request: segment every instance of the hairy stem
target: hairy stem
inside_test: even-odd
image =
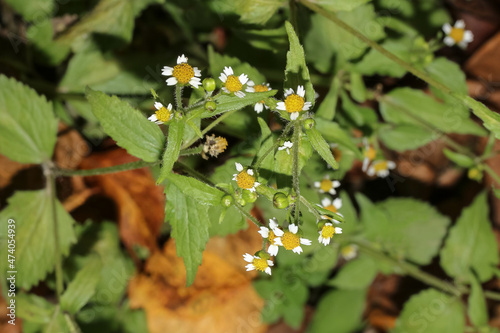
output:
[[[179,110],[183,110],[182,97],[182,93],[183,87],[177,84],[176,86],[175,93],[176,108]]]
[[[301,123],[298,121],[293,121],[294,132],[293,135],[293,145],[292,150],[293,158],[292,173],[293,187],[295,194],[297,198],[294,209],[294,214],[295,224],[299,225],[300,205],[300,187],[299,178],[300,174],[299,169],[299,150],[301,130]]]
[[[57,176],[94,176],[99,175],[119,172],[142,168],[145,167],[157,165],[161,161],[151,162],[146,162],[141,160],[135,162],[127,163],[109,167],[84,170],[77,170],[53,168],[53,173]]]
[[[260,156],[253,166],[254,169],[258,169],[265,158],[279,146],[281,139],[285,137],[291,129],[292,128],[292,124],[291,122],[287,124],[287,125],[280,136],[273,145],[272,147],[271,147]]]

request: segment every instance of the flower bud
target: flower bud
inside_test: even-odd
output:
[[[204,106],[205,106],[205,109],[210,112],[214,112],[215,111],[217,107],[216,102],[212,101],[207,101]]]
[[[315,120],[311,118],[307,118],[309,119],[306,119],[304,123],[304,127],[307,129],[311,129],[315,127]]]
[[[259,195],[255,192],[252,192],[248,190],[243,190],[242,193],[242,197],[246,202],[251,203],[255,202],[257,200],[258,196]]]
[[[257,251],[255,254],[255,256],[259,257],[263,259],[269,260],[270,259],[270,255],[266,252],[261,250],[262,251]]]
[[[212,78],[205,78],[202,83],[202,84],[204,88],[207,92],[211,92],[215,90],[216,86],[216,83],[214,79]]]
[[[284,193],[280,192],[278,192],[274,195],[273,200],[273,204],[275,208],[280,209],[284,209],[288,207],[289,205],[289,201],[287,197]]]
[[[221,205],[225,207],[228,207],[232,205],[233,201],[233,200],[232,196],[228,195],[226,195],[222,197],[221,201]]]

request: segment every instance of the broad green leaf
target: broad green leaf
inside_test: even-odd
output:
[[[366,93],[367,95],[366,87],[364,83],[363,78],[361,74],[351,70],[350,74],[351,94],[353,99],[359,103],[363,103],[366,99]]]
[[[313,128],[304,130],[310,142],[313,147],[318,153],[333,169],[337,169],[339,166],[332,154],[330,147],[317,129],[314,126]]]
[[[54,117],[52,103],[47,101],[45,97],[38,95],[34,90],[11,78],[10,79],[3,75],[0,75],[0,153],[13,160],[23,163],[41,163],[51,159],[56,140],[57,130],[57,119]]]
[[[172,170],[175,162],[176,162],[179,156],[183,136],[184,132],[184,128],[185,124],[183,120],[174,120],[170,122],[166,148],[163,155],[163,160],[161,169],[160,174],[157,180],[157,184],[159,184],[168,177]]]
[[[466,155],[455,152],[452,151],[447,148],[444,148],[443,152],[446,156],[449,159],[459,166],[466,168],[469,168],[475,165],[475,164],[474,160],[470,157]]]
[[[293,157],[292,153],[288,154],[285,150],[278,150],[275,154],[274,170],[276,174],[278,188],[292,187],[292,177]],[[312,153],[312,147],[306,135],[302,134],[299,141],[299,173],[310,158]]]
[[[311,102],[314,106],[315,100],[315,92],[311,82],[308,68],[305,60],[304,49],[299,40],[290,22],[286,21],[285,25],[289,40],[290,45],[290,49],[287,53],[287,63],[285,71],[285,77],[284,88],[292,88],[296,93],[298,85],[303,85],[305,89],[305,97],[306,101]]]
[[[51,20],[47,19],[29,27],[26,33],[29,40],[32,44],[36,54],[35,60],[40,63],[50,65],[58,65],[66,58],[70,50],[67,46],[53,41],[54,32]]]
[[[343,91],[341,95],[342,97],[342,108],[345,113],[353,122],[353,123],[359,127],[365,125],[369,126],[377,123],[377,116],[374,110],[368,107],[364,107],[357,104],[353,102],[347,94]]]
[[[91,298],[94,294],[98,283],[100,279],[100,272],[102,268],[102,264],[101,260],[97,255],[89,260],[86,264],[77,274],[73,280],[69,284],[61,297],[61,308],[65,311],[67,311],[72,314],[76,314]]]
[[[50,333],[54,332],[61,333],[70,333],[70,329],[63,315],[63,313],[59,307],[49,302],[45,299],[39,296],[22,292],[16,295],[16,315],[23,320],[23,332],[37,332]]]
[[[339,93],[341,89],[341,84],[340,79],[337,74],[333,79],[329,90],[323,101],[322,101],[315,114],[318,117],[328,120],[332,120],[335,115],[338,102]]]
[[[92,107],[92,111],[99,120],[106,133],[110,135],[120,147],[126,148],[127,152],[148,162],[153,162],[159,160],[165,144],[165,138],[162,132],[156,124],[150,121],[137,110],[133,108],[126,102],[120,100],[115,96],[109,96],[101,92],[86,88],[86,96]]]
[[[366,290],[335,290],[327,293],[322,297],[318,305],[309,328],[310,333],[329,333],[334,331],[336,333],[349,333],[355,331],[359,327],[365,306]]]
[[[328,142],[341,144],[354,153],[359,159],[363,159],[363,155],[347,132],[346,132],[336,123],[328,121],[316,121],[316,128],[321,134]]]
[[[54,10],[54,0],[41,0],[34,3],[29,0],[6,0],[5,2],[9,4],[13,9],[23,16],[24,20],[31,21],[39,20],[42,18],[51,16],[51,14]]]
[[[366,3],[372,1],[370,0],[317,0],[316,4],[328,10],[336,12],[337,11],[350,11]]]
[[[377,273],[377,265],[371,257],[361,256],[348,262],[344,265],[333,279],[328,282],[329,285],[334,286],[340,289],[354,290],[367,288],[371,284]]]
[[[427,289],[411,297],[405,304],[395,326],[394,333],[416,333],[420,332],[433,333],[451,333],[464,332],[465,325],[464,310],[460,299],[452,297],[433,289]]]
[[[313,14],[311,17],[311,27],[307,33],[305,39],[305,46],[308,59],[321,73],[326,73],[332,69],[332,64],[337,69],[344,65],[346,61],[358,58],[363,55],[368,48],[366,44],[355,38],[348,32],[339,27],[334,23],[319,14]],[[385,35],[382,25],[377,22],[373,4],[365,4],[358,7],[351,11],[347,11],[337,13],[337,17],[352,27],[354,27],[370,39],[375,40],[382,39]]]
[[[192,284],[195,278],[198,267],[202,261],[203,251],[209,238],[209,230],[210,222],[208,218],[208,206],[199,204],[197,200],[185,196],[175,185],[168,183],[165,188],[166,198],[167,196],[166,215],[172,227],[172,236],[175,240],[177,255],[183,258],[184,265],[186,270],[186,277],[188,286]]]
[[[262,0],[258,1],[248,0],[214,0],[209,2],[215,12],[229,14],[235,14],[239,15],[242,22],[250,24],[264,24],[274,15],[276,11],[284,5],[284,2],[280,0]]]
[[[368,202],[365,198],[358,194],[356,197],[362,209],[361,213],[367,239],[378,244],[388,251],[392,253],[422,265],[429,264],[439,250],[442,239],[446,233],[446,229],[449,223],[448,217],[440,214],[435,208],[424,202],[408,198],[392,198],[374,205]]]
[[[470,278],[471,287],[471,291],[468,300],[468,316],[475,327],[487,326],[488,322],[488,311],[487,306],[482,287],[476,277],[472,276]]]
[[[270,51],[276,53],[288,49],[288,40],[285,27],[281,26],[274,29],[266,29],[252,30],[244,27],[241,29],[232,28],[232,33],[240,39],[248,43],[253,47],[257,49],[261,49]]]
[[[483,192],[476,197],[471,205],[463,209],[461,214],[456,223],[451,229],[441,252],[441,265],[446,273],[457,280],[463,282],[469,281],[470,269],[474,270],[480,282],[488,281],[493,275],[494,268],[498,265],[499,257],[495,235],[492,230],[489,219],[489,211],[487,201],[487,193]]]
[[[221,200],[225,193],[216,188],[202,182],[194,178],[180,175],[172,173],[169,173],[166,178],[169,182],[176,186],[183,194],[197,201],[202,204],[213,205],[220,205]]]
[[[209,230],[210,237],[217,236],[223,237],[227,235],[236,233],[240,230],[247,228],[246,218],[233,206],[228,208],[219,206],[209,206],[209,216],[208,218],[211,223]],[[252,206],[248,205],[242,208],[245,210],[250,210]],[[221,214],[224,209],[226,209],[225,215],[223,217]]]
[[[261,142],[258,154],[256,155],[256,159],[258,159],[265,153],[273,147],[274,143],[274,138],[270,129],[266,122],[262,117],[258,117],[258,121],[261,129]],[[274,152],[272,151],[268,153],[268,154],[261,163],[260,166],[261,169],[273,170],[274,166]]]
[[[409,124],[400,124],[396,125],[390,124],[385,124],[378,128],[378,136],[388,148],[401,152],[408,150],[412,150],[425,145],[430,142],[438,138],[438,134],[420,126]]]
[[[342,207],[338,210],[344,218],[345,222],[342,226],[343,235],[351,234],[355,232],[359,226],[359,222],[356,210],[348,193],[344,191],[341,191],[339,196],[342,200]]]
[[[497,113],[490,110],[483,104],[473,99],[472,97],[460,95],[453,95],[456,97],[469,107],[472,109],[473,113],[483,121],[483,125],[490,131],[495,134],[495,138],[500,139],[500,114]]]
[[[5,221],[11,219],[15,220],[15,234],[16,248],[15,255],[16,259],[15,266],[17,273],[16,286],[27,289],[35,285],[53,270],[57,259],[55,254],[54,219],[57,218],[59,250],[62,256],[68,256],[70,247],[76,240],[73,228],[74,220],[64,209],[60,202],[56,200],[55,205],[56,209],[54,218],[52,207],[52,199],[49,192],[42,190],[36,191],[18,191],[8,201],[9,205],[0,213],[0,220]],[[3,258],[7,258],[7,234],[7,228],[0,228],[0,252]],[[2,269],[1,273],[12,270],[3,259],[0,265]]]

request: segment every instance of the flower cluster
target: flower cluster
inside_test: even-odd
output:
[[[395,162],[382,159],[376,160],[377,155],[377,151],[373,145],[369,144],[367,139],[365,138],[363,139],[364,149],[363,153],[364,157],[362,168],[362,170],[370,176],[374,176],[376,175],[379,177],[384,178],[388,176],[390,171],[396,168]]]
[[[464,49],[473,41],[474,37],[472,32],[468,30],[465,30],[465,22],[462,20],[457,20],[453,27],[449,23],[445,23],[442,28],[446,35],[443,41],[448,46],[458,45],[459,47]]]

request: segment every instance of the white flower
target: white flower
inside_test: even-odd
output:
[[[316,181],[314,184],[315,187],[318,188],[320,193],[329,193],[333,195],[337,194],[335,188],[337,188],[341,185],[339,181],[335,180],[333,180],[333,181],[329,179],[328,175],[326,175],[321,182]]]
[[[162,75],[171,77],[166,80],[167,85],[175,85],[178,83],[182,85],[190,84],[192,87],[197,88],[201,85],[201,79],[199,78],[201,75],[201,71],[196,67],[190,66],[187,62],[188,58],[182,55],[177,58],[177,65],[172,68],[168,66],[164,66],[162,71]]]
[[[254,170],[250,168],[244,168],[241,164],[236,162],[235,164],[236,166],[236,170],[240,173],[236,174],[233,174],[233,180],[235,180],[240,188],[250,190],[248,191],[252,192],[256,191],[256,186],[257,188],[260,184],[260,183],[256,181]]]
[[[232,93],[238,97],[242,98],[246,95],[243,91],[243,87],[247,82],[249,77],[245,74],[240,74],[239,76],[235,76],[232,67],[225,67],[222,74],[220,74],[219,79],[224,83],[224,87],[221,88],[224,92],[229,94]]]
[[[363,154],[364,158],[362,168],[363,171],[366,172],[369,165],[375,158],[377,153],[373,146],[371,146],[368,142],[367,138],[363,138],[364,150]]]
[[[272,256],[276,256],[280,247],[275,243],[276,236],[280,237],[284,234],[283,230],[280,229],[278,224],[274,218],[273,219],[269,219],[269,228],[265,227],[266,226],[261,226],[259,231],[258,231],[261,236],[269,241],[270,245],[267,251]]]
[[[290,141],[285,141],[283,145],[283,146],[278,147],[278,150],[285,150],[286,148],[287,154],[290,154],[290,150],[293,146],[293,143]]]
[[[341,256],[347,261],[352,259],[356,257],[358,252],[358,246],[354,244],[349,244],[351,245],[347,245],[341,248]]]
[[[328,210],[341,216],[343,215],[337,211],[342,207],[342,200],[339,198],[334,199],[333,202],[330,198],[324,197],[321,202],[321,206],[327,210]],[[340,222],[325,215],[321,217],[324,219],[329,219],[333,221],[334,223],[339,224]]]
[[[332,223],[328,222],[324,224],[322,228],[318,231],[319,233],[318,241],[326,246],[327,245],[329,244],[333,235],[342,233],[342,228],[338,227],[334,227]]]
[[[274,265],[272,261],[265,258],[262,258],[258,256],[253,255],[253,256],[247,253],[243,255],[244,260],[249,263],[244,267],[246,267],[246,271],[250,271],[255,270],[267,273],[267,274],[271,275],[271,267]]]
[[[264,83],[257,85],[251,80],[247,81],[247,86],[246,91],[251,93],[258,92],[264,92],[272,90],[269,84],[270,83]],[[265,105],[264,101],[260,101],[254,105],[254,109],[257,113],[261,113],[265,107],[267,109],[270,108],[266,105]]]
[[[301,237],[297,234],[298,230],[298,226],[294,224],[290,224],[287,231],[280,237],[275,238],[275,244],[283,246],[286,250],[291,250],[295,253],[301,254],[303,251],[300,245],[311,245],[311,241],[307,239]]]
[[[452,46],[456,44],[461,48],[465,49],[469,43],[473,41],[473,35],[471,31],[465,29],[465,24],[463,20],[457,20],[453,27],[448,23],[445,23],[442,28],[446,35],[447,35],[444,39],[444,43],[448,46]]]
[[[155,102],[154,105],[157,110],[154,114],[149,117],[148,120],[149,120],[156,123],[157,124],[162,124],[168,121],[172,118],[173,115],[172,110],[172,104],[169,103],[167,107],[164,107],[162,103],[158,102]]]
[[[297,93],[294,93],[294,90],[290,88],[285,91],[285,102],[278,102],[276,107],[278,110],[287,111],[290,115],[290,120],[296,120],[299,116],[299,112],[309,110],[311,106],[311,102],[305,102],[305,91],[303,86],[299,85],[297,89]]]
[[[374,176],[375,174],[379,177],[383,178],[388,176],[389,174],[389,170],[395,169],[396,165],[395,162],[391,161],[381,160],[377,160],[379,161],[374,161],[366,173],[370,176]]]

